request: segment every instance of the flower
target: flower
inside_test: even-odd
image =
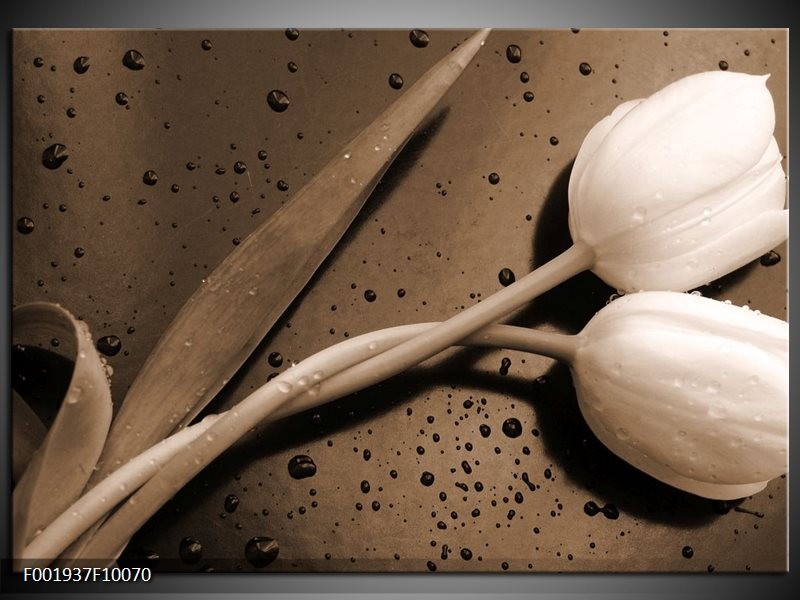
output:
[[[605,281],[624,291],[657,290],[685,291],[707,283],[751,261],[784,241],[788,235],[788,210],[784,210],[787,183],[773,132],[775,123],[773,100],[766,86],[767,77],[720,71],[699,73],[680,79],[645,99],[624,102],[589,131],[576,158],[569,183],[569,226],[573,241],[583,241],[594,249],[596,260],[593,271]]]
[[[717,499],[741,498],[762,490],[768,481],[787,472],[788,408],[788,323],[753,311],[696,295],[670,292],[642,292],[621,297],[599,311],[583,330],[571,367],[581,412],[596,436],[614,453],[641,470],[670,485],[701,496]]]

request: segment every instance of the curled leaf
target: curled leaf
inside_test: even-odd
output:
[[[103,363],[94,347],[87,325],[56,304],[46,303],[31,303],[16,308],[13,313],[13,342],[22,346],[35,344],[38,340],[58,338],[63,346],[74,350],[74,367],[67,391],[57,415],[42,443],[33,455],[13,492],[13,543],[15,556],[40,531],[80,496],[95,466],[106,439],[112,415],[111,394]]]

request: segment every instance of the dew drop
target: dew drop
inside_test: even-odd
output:
[[[273,352],[268,355],[268,364],[274,368],[280,367],[283,363],[283,357],[281,353],[277,352]]]
[[[510,438],[515,438],[519,437],[522,433],[522,426],[520,422],[517,418],[512,417],[505,420],[502,426],[502,430],[505,435]]]
[[[774,251],[770,251],[760,257],[759,261],[762,266],[773,266],[777,264],[781,261],[781,255]]]
[[[73,67],[74,71],[78,74],[85,74],[89,69],[90,65],[88,57],[84,56],[78,56],[73,63]]]
[[[488,175],[488,180],[490,184],[495,185],[499,183],[500,179],[499,173],[493,172]]]
[[[282,90],[271,90],[267,96],[267,103],[272,110],[279,113],[284,112],[289,107],[290,101],[287,95]]]
[[[60,167],[68,158],[67,146],[59,143],[56,143],[45,149],[42,155],[42,164],[49,169],[54,170]]]
[[[288,462],[288,470],[291,477],[295,479],[303,479],[311,477],[315,475],[317,471],[317,468],[313,460],[308,455],[296,455]]]
[[[201,543],[195,539],[190,537],[186,537],[181,540],[179,547],[179,555],[182,561],[188,564],[194,564],[200,561],[202,557],[203,548]]]
[[[147,170],[143,175],[142,180],[146,185],[150,186],[154,186],[158,181],[158,176],[156,172],[152,170]]]
[[[17,231],[22,234],[30,234],[34,230],[35,224],[33,220],[28,217],[20,217],[17,222]]]
[[[372,290],[371,289],[367,289],[364,293],[364,297],[366,301],[371,303],[375,301],[377,297],[376,293]]]
[[[504,267],[499,271],[498,275],[498,279],[500,284],[505,287],[514,283],[516,279],[514,273],[510,268]]]
[[[420,481],[424,486],[428,487],[433,484],[435,480],[435,476],[431,473],[425,470],[420,477]]]
[[[391,88],[397,90],[401,89],[403,87],[404,81],[401,75],[397,73],[391,73],[388,79],[388,82]]]
[[[225,497],[224,504],[224,508],[227,513],[232,513],[236,510],[240,503],[240,499],[235,494],[231,494]]]
[[[279,554],[279,547],[278,543],[275,539],[268,537],[253,537],[247,543],[245,547],[245,556],[248,562],[255,567],[262,568],[267,566],[276,560]]]
[[[201,48],[206,51],[210,51],[212,48],[212,42],[208,39],[203,39],[201,43]]]
[[[128,96],[123,92],[118,92],[115,96],[115,100],[118,105],[122,106],[126,106],[129,102]]]
[[[285,31],[285,35],[290,41],[294,41],[298,39],[300,35],[300,33],[298,29],[294,28],[287,28]]]
[[[136,71],[143,69],[145,67],[145,63],[143,55],[135,49],[131,49],[126,52],[122,60],[123,65],[129,69]]]
[[[522,58],[522,52],[520,47],[516,45],[512,44],[506,47],[506,56],[507,60],[511,63],[519,63]]]
[[[114,335],[109,335],[99,338],[96,345],[99,352],[100,352],[106,356],[114,356],[120,352],[122,345],[120,338]]]
[[[581,62],[579,66],[579,71],[582,75],[587,76],[591,74],[592,73],[592,69],[591,65],[585,62]]]
[[[420,29],[415,29],[410,31],[409,35],[409,39],[413,46],[420,48],[424,48],[428,46],[430,42],[429,34],[425,31]]]

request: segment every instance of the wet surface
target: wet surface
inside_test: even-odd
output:
[[[202,472],[141,529],[125,555],[163,570],[284,571],[773,571],[785,568],[786,482],[783,478],[729,510],[658,483],[615,457],[594,438],[578,411],[568,369],[548,359],[506,350],[453,349],[381,385],[280,422],[259,426]],[[86,321],[113,370],[112,395],[118,403],[169,322],[202,280],[241,240],[285,203],[358,133],[466,35],[459,31],[287,31],[19,31],[14,34],[13,109],[13,302],[56,301]],[[275,373],[338,341],[387,326],[444,319],[487,297],[568,247],[566,190],[571,164],[589,128],[622,101],[643,97],[687,73],[719,69],[772,74],[767,84],[776,100],[778,146],[786,153],[786,34],[778,31],[562,31],[495,31],[429,121],[396,160],[343,240],[234,379],[203,414],[229,409]],[[575,333],[615,292],[588,272],[549,292],[512,316],[511,323]],[[704,294],[786,318],[786,246],[701,290]]]

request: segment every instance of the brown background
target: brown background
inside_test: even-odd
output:
[[[244,543],[254,535],[271,536],[281,543],[277,570],[425,570],[430,560],[441,570],[479,570],[564,571],[784,570],[786,563],[786,482],[781,478],[738,507],[763,513],[763,517],[720,507],[662,485],[624,464],[596,441],[578,415],[568,370],[545,359],[509,351],[451,351],[393,380],[317,411],[260,428],[198,476],[138,534],[129,551],[154,550],[166,570],[253,570],[244,558]],[[171,318],[208,272],[244,237],[292,195],[353,136],[469,32],[432,30],[428,48],[413,47],[406,31],[304,31],[292,42],[280,31],[50,31],[15,32],[13,84],[13,219],[33,218],[34,232],[13,235],[13,303],[53,300],[87,321],[94,336],[118,335],[124,350],[113,358],[113,396],[118,402]],[[403,152],[321,271],[208,411],[227,409],[273,373],[265,357],[279,350],[286,366],[349,336],[400,323],[441,320],[499,289],[498,270],[508,266],[519,276],[567,247],[566,188],[571,162],[590,127],[623,100],[646,96],[679,77],[728,63],[731,70],[772,74],[768,84],[776,102],[778,145],[786,152],[787,37],[785,31],[500,31],[495,31],[426,127]],[[576,333],[614,291],[586,273],[546,295],[513,318],[520,324]],[[768,268],[755,263],[704,289],[702,293],[786,318],[786,262]],[[313,479],[290,479],[287,461],[298,452],[312,456],[319,470]],[[201,540],[205,558],[194,566],[174,560],[184,535]],[[41,166],[41,151],[56,141],[68,146],[69,160],[53,172]],[[618,521],[583,513],[587,500],[617,505]],[[280,115],[266,107],[266,93],[284,89],[292,105]],[[515,440],[502,435],[501,423],[511,415],[523,421],[524,434]],[[145,69],[131,72],[120,61],[131,47],[145,55]],[[242,500],[235,513],[220,518],[228,493]],[[80,55],[90,56],[90,71],[78,76],[71,65]],[[510,64],[504,50],[512,43],[522,47],[522,62]],[[406,80],[402,91],[393,90],[386,80],[395,71]],[[145,186],[141,175],[150,168],[159,174],[157,186]],[[423,469],[437,474],[430,489],[418,482]],[[497,371],[504,356],[513,361],[507,377]],[[114,101],[120,90],[129,96],[128,110]],[[532,493],[521,480],[524,471],[539,488]],[[493,428],[487,440],[477,430],[484,421]],[[232,170],[237,159],[249,166],[242,176]],[[364,301],[366,288],[378,293],[374,303]],[[470,562],[458,556],[464,546],[474,553]],[[486,181],[492,171],[502,178],[496,187]],[[460,470],[463,459],[474,467],[471,476]],[[578,72],[583,61],[593,68],[587,77]],[[693,559],[681,557],[686,544],[694,549]],[[369,480],[371,492],[362,494],[360,481]],[[471,487],[466,493],[453,485],[461,480]],[[442,560],[444,543],[453,551]]]

